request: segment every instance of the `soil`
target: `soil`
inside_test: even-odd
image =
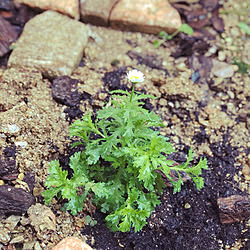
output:
[[[30,215],[26,214],[19,216],[15,227],[9,230],[7,226],[9,216],[1,216],[0,228],[6,228],[5,233],[10,236],[10,241],[0,245],[4,249],[46,249],[50,249],[62,239],[68,236],[76,236],[86,241],[92,247],[98,249],[209,249],[249,249],[248,232],[249,221],[243,220],[227,224],[221,222],[217,198],[235,195],[249,195],[249,120],[247,106],[249,99],[249,74],[238,72],[239,64],[234,66],[235,73],[229,78],[214,77],[211,67],[201,65],[195,71],[191,62],[198,58],[201,62],[204,58],[220,60],[230,64],[245,57],[249,38],[236,24],[240,21],[244,21],[246,5],[241,1],[225,1],[219,10],[221,21],[206,22],[206,27],[196,27],[196,35],[191,39],[188,35],[181,34],[156,49],[151,44],[157,37],[153,35],[118,31],[107,28],[88,25],[90,32],[89,42],[81,63],[71,76],[64,76],[53,79],[45,79],[39,71],[24,68],[14,69],[5,67],[10,53],[0,59],[1,68],[0,75],[0,162],[9,168],[1,174],[0,183],[23,188],[32,192],[36,199],[36,203],[44,204],[42,193],[45,188],[44,184],[48,173],[48,165],[51,160],[59,159],[63,169],[69,169],[69,157],[79,148],[72,150],[70,146],[72,141],[69,137],[69,126],[74,120],[79,118],[87,111],[96,111],[105,105],[109,98],[109,91],[116,89],[131,89],[126,79],[126,73],[134,68],[143,72],[146,77],[144,82],[136,86],[137,90],[157,96],[157,100],[146,100],[145,107],[160,115],[166,127],[160,129],[161,133],[169,138],[177,152],[170,156],[177,162],[185,161],[188,150],[191,146],[196,154],[195,163],[202,157],[207,157],[209,169],[203,172],[205,187],[198,192],[193,183],[188,181],[179,193],[174,194],[171,187],[166,188],[161,198],[161,203],[151,215],[146,226],[140,232],[114,233],[107,228],[104,221],[105,215],[96,210],[89,201],[82,213],[74,216],[62,210],[63,200],[54,199],[49,207],[55,216],[55,230],[39,230],[30,221]],[[85,219],[89,214],[98,223],[93,226],[87,225]],[[13,23],[14,18],[8,20],[21,30],[25,22]],[[33,11],[27,7],[19,6],[26,9],[26,22]],[[197,5],[208,8],[205,4],[201,5],[195,2],[188,7],[196,9]],[[182,17],[185,22],[188,18],[183,11]]]

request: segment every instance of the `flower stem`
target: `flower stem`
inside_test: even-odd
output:
[[[132,100],[133,95],[134,93],[134,89],[135,83],[133,81],[132,85],[132,89],[130,97],[130,103]]]

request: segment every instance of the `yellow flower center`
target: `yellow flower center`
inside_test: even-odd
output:
[[[130,79],[133,81],[137,80],[139,78],[136,76],[134,76]]]

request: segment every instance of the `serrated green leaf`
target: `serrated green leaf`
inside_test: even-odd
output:
[[[113,93],[117,94],[117,93],[125,95],[130,96],[130,93],[128,91],[120,90],[114,90],[109,92],[112,94],[115,94]]]
[[[139,171],[139,177],[138,175],[139,180],[143,181],[144,183],[144,187],[149,190],[153,190],[154,188],[154,183],[156,176],[155,172],[152,172],[152,170],[150,162],[148,157],[146,156],[139,156],[135,162],[135,165],[140,168]]]
[[[42,194],[42,195],[44,198],[45,204],[47,205],[51,202],[52,198],[57,196],[60,192],[61,191],[61,187],[54,187],[56,188],[50,187],[49,189],[45,190]]]
[[[75,195],[76,196],[71,196],[71,198],[70,198],[68,203],[66,205],[66,209],[71,211],[72,214],[75,215],[79,212],[81,212],[83,208],[84,203],[84,199],[85,200],[83,196],[79,196]]]
[[[77,146],[85,144],[84,142],[79,141],[77,142],[72,143],[71,148],[73,148]]]
[[[45,183],[46,186],[48,187],[52,186],[56,187],[60,187],[60,186],[65,184],[67,181],[67,177],[68,173],[66,170],[62,170],[62,168],[58,165],[60,165],[58,160],[54,160],[56,161],[51,161],[49,165],[50,165],[49,171],[49,175]]]
[[[173,191],[174,193],[182,191],[181,190],[181,185],[183,185],[183,181],[179,172],[177,170],[178,178],[177,182],[174,181],[172,182],[174,189]]]

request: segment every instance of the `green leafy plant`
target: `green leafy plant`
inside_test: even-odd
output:
[[[50,203],[51,199],[56,196],[67,200],[66,207],[73,215],[83,210],[83,204],[89,194],[93,196],[92,202],[103,212],[107,214],[106,218],[107,224],[111,230],[124,232],[128,231],[133,227],[136,232],[142,229],[151,213],[160,202],[159,197],[165,186],[162,175],[169,179],[173,186],[174,192],[179,192],[183,183],[181,173],[186,172],[193,180],[198,190],[202,188],[204,184],[203,178],[201,177],[202,169],[207,169],[207,159],[201,159],[196,166],[188,166],[195,156],[190,149],[186,162],[176,166],[173,161],[167,158],[174,150],[167,138],[161,135],[156,128],[163,126],[160,117],[141,106],[145,103],[141,100],[148,98],[156,98],[150,95],[138,93],[134,89],[135,83],[144,81],[143,73],[133,70],[128,73],[128,79],[133,83],[131,92],[120,90],[112,91],[112,99],[105,107],[98,111],[95,118],[89,113],[73,123],[70,129],[70,136],[79,137],[81,141],[72,145],[85,144],[85,150],[77,153],[70,157],[70,167],[73,171],[73,175],[69,180],[67,171],[62,169],[57,160],[50,162],[49,175],[45,184],[48,189],[43,194],[46,204]],[[173,178],[173,171],[178,178]]]
[[[97,224],[97,221],[92,218],[91,216],[87,215],[85,218],[84,223],[87,225],[93,226]]]
[[[173,39],[173,37],[174,37],[180,32],[182,32],[186,34],[191,35],[193,34],[193,30],[192,27],[185,23],[183,24],[182,24],[178,30],[171,34],[166,33],[165,31],[161,31],[158,35],[159,38],[161,38],[161,40],[154,40],[153,42],[154,48],[159,48],[165,41]]]

